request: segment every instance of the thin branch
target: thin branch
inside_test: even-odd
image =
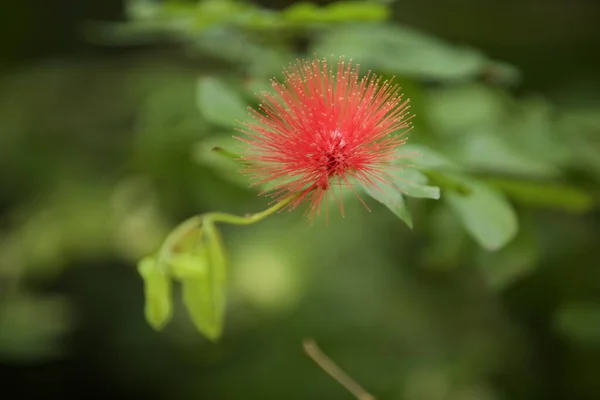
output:
[[[359,400],[375,400],[375,397],[367,391],[348,375],[339,367],[321,350],[313,339],[304,339],[303,346],[305,352],[315,363],[335,380],[352,394]]]

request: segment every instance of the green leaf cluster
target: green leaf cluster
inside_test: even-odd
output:
[[[154,256],[142,259],[138,265],[138,270],[144,281],[145,303],[145,316],[151,326],[158,330],[162,330],[173,316],[173,281],[180,283],[182,300],[195,327],[207,338],[214,341],[220,337],[223,329],[226,300],[226,261],[220,235],[212,220],[195,217],[183,223],[169,235],[164,244]]]

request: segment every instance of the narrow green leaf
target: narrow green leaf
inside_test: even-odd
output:
[[[510,204],[501,193],[481,182],[462,178],[470,190],[470,194],[462,194],[455,192],[445,192],[445,198],[452,209],[470,235],[483,247],[491,251],[500,249],[514,238],[518,230],[518,222],[515,212]]]
[[[215,125],[231,128],[238,125],[237,121],[249,119],[247,109],[240,95],[231,88],[222,80],[218,78],[208,76],[199,78],[197,86],[197,105],[201,113],[207,121]]]
[[[156,266],[156,260],[152,257],[146,257],[139,262],[138,266],[138,270],[144,281],[145,303],[145,315],[148,322],[154,329],[161,330],[171,318],[172,314],[172,284],[167,274]]]
[[[205,273],[184,277],[182,281],[183,289],[183,301],[188,310],[190,317],[196,328],[210,340],[215,341],[221,336],[223,328],[226,302],[226,265],[224,253],[219,234],[212,222],[205,221],[203,227],[204,240],[203,249],[199,254],[206,266]]]

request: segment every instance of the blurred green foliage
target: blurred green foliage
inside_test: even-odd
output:
[[[0,364],[9,368],[68,360],[101,377],[105,387],[127,387],[137,396],[174,399],[305,398],[348,398],[344,392],[301,353],[301,338],[313,335],[327,353],[380,399],[594,399],[600,392],[596,371],[600,366],[600,264],[598,204],[600,175],[600,98],[589,90],[600,83],[594,74],[581,86],[576,76],[563,78],[566,93],[531,94],[520,89],[529,79],[515,66],[493,59],[483,51],[438,38],[401,23],[393,7],[379,1],[297,2],[274,9],[249,1],[128,1],[127,23],[87,23],[83,30],[89,43],[128,50],[118,54],[36,61],[3,71],[0,84]],[[146,303],[146,315],[157,324],[172,318],[162,334],[154,333],[144,321],[143,284],[135,268],[136,261],[155,251],[171,229],[190,215],[217,210],[245,215],[268,206],[237,172],[237,164],[207,151],[216,145],[238,152],[231,137],[237,121],[247,117],[246,106],[256,106],[255,92],[268,89],[269,78],[281,79],[281,69],[296,58],[314,55],[350,57],[366,71],[397,79],[412,102],[414,128],[404,151],[414,168],[403,172],[423,186],[403,188],[414,197],[437,197],[434,186],[441,189],[439,202],[398,196],[407,207],[391,211],[368,199],[369,214],[354,196],[345,196],[345,217],[330,211],[328,228],[319,222],[310,227],[299,212],[280,214],[251,227],[222,227],[222,238],[228,261],[226,321],[206,320],[205,301],[184,286],[171,284],[150,267],[140,265],[148,293],[174,291],[173,302]],[[207,285],[202,262],[181,259],[179,272],[199,286]],[[196,329],[218,333],[224,327],[222,340],[216,345],[197,334]],[[58,382],[76,386],[77,381],[66,374]]]

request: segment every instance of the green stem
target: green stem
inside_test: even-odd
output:
[[[284,208],[299,197],[303,193],[300,192],[284,200],[263,211],[253,214],[248,214],[244,216],[235,215],[221,212],[215,212],[206,214],[202,217],[207,221],[216,222],[220,222],[235,225],[249,225],[260,221]]]
[[[158,251],[156,262],[157,267],[165,273],[168,265],[167,261],[174,249],[181,240],[194,229],[200,227],[202,224],[202,216],[197,215],[188,219],[183,222],[172,231],[169,234]]]
[[[157,255],[157,264],[166,274],[167,261],[177,245],[189,234],[195,229],[200,228],[205,223],[211,223],[218,222],[236,225],[250,225],[261,221],[271,215],[279,211],[301,196],[303,193],[299,192],[263,211],[253,214],[249,214],[242,216],[219,212],[214,212],[195,216],[188,219],[182,223],[169,234],[163,243]]]
[[[167,260],[174,251],[176,246],[181,243],[184,238],[196,229],[202,227],[203,223],[211,223],[218,222],[236,225],[250,225],[261,221],[271,215],[279,211],[301,196],[303,193],[299,192],[263,211],[253,214],[249,214],[241,216],[220,212],[214,212],[192,217],[183,222],[170,233],[165,240],[159,250],[157,256],[157,264],[166,274]],[[211,150],[223,157],[239,161],[241,157],[239,154],[220,147],[215,147]]]

